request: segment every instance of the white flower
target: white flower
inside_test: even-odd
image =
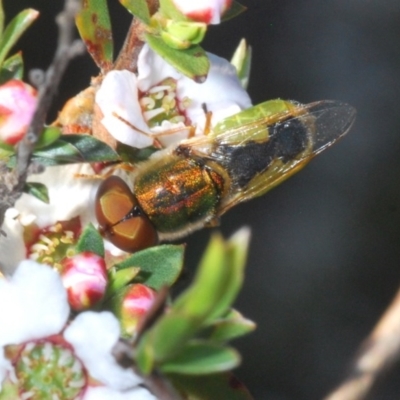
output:
[[[133,373],[132,369],[123,369],[116,361],[111,352],[119,337],[120,333],[119,323],[112,313],[104,311],[100,313],[88,311],[78,315],[68,328],[64,331],[64,336],[67,341],[72,344],[76,353],[90,371],[91,376],[113,389],[120,390],[127,390],[141,383],[141,379]]]
[[[0,267],[3,273],[10,274],[18,263],[26,258],[26,250],[23,238],[24,227],[34,223],[39,229],[54,225],[57,221],[66,221],[79,216],[82,226],[86,226],[90,222],[96,223],[94,212],[94,201],[98,185],[102,180],[89,178],[94,172],[88,164],[75,164],[73,165],[47,167],[44,173],[30,175],[28,180],[45,184],[48,189],[50,203],[46,204],[31,195],[23,194],[12,209],[7,210],[2,228],[7,236],[0,236]],[[84,174],[88,177],[77,177],[77,174]]]
[[[211,64],[207,80],[203,83],[197,83],[181,74],[146,45],[140,51],[138,62],[138,76],[128,71],[112,71],[107,74],[96,94],[96,102],[103,113],[102,124],[115,139],[133,147],[142,148],[152,146],[155,138],[165,146],[178,142],[187,137],[194,126],[196,134],[203,134],[206,120],[203,104],[212,114],[211,126],[214,126],[220,120],[251,106],[251,101],[247,93],[241,86],[236,74],[235,68],[227,61],[212,54],[208,54]],[[151,123],[157,116],[163,120],[157,125]],[[169,113],[173,116],[164,118]]]
[[[0,385],[7,376],[13,383],[18,384],[17,379],[25,379],[25,375],[19,376],[15,373],[13,364],[4,356],[4,345],[22,345],[24,354],[19,362],[26,363],[26,374],[37,374],[37,368],[42,371],[41,362],[52,363],[55,357],[55,364],[61,371],[70,369],[65,379],[70,385],[65,384],[65,389],[77,390],[84,394],[83,400],[101,399],[108,400],[157,400],[147,390],[137,386],[142,383],[141,378],[134,374],[131,369],[125,369],[118,365],[111,353],[113,346],[117,343],[120,333],[118,320],[109,312],[83,312],[63,330],[69,315],[69,309],[66,292],[57,273],[47,266],[28,260],[20,264],[11,278],[0,280],[0,317]],[[29,362],[29,349],[42,345],[43,359],[36,352],[34,364]],[[87,375],[104,386],[91,387]],[[71,374],[83,371],[79,377],[71,378]],[[50,399],[52,387],[50,383],[47,390]],[[65,359],[72,360],[71,367]],[[63,339],[68,345],[63,347]],[[59,335],[59,339],[54,339],[55,335]],[[57,370],[51,373],[57,374]]]
[[[219,24],[222,16],[225,11],[231,6],[232,0],[198,0],[194,1],[182,0],[172,0],[172,1],[178,10],[187,17],[191,19],[199,22],[203,22],[207,24]]]
[[[16,344],[59,333],[66,323],[70,311],[68,306],[66,293],[58,274],[47,266],[39,264],[33,261],[27,260],[20,263],[11,279],[0,279],[0,323],[0,352],[3,353],[3,346],[10,344]],[[0,355],[0,383],[4,378],[7,362],[4,358],[4,354]]]

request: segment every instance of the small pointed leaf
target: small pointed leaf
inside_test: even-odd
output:
[[[230,7],[225,13],[222,18],[223,23],[224,22],[233,18],[239,15],[248,9],[244,6],[237,2],[238,1],[233,0],[233,1]]]
[[[256,324],[252,321],[243,317],[242,314],[237,311],[232,309],[228,316],[215,321],[212,326],[212,330],[210,335],[208,338],[214,342],[226,342],[233,339],[247,334],[251,332],[256,328]]]
[[[234,65],[237,71],[237,75],[240,81],[243,88],[246,89],[248,85],[249,81],[251,65],[252,52],[252,48],[249,46],[247,46],[245,39],[242,39],[239,44],[231,60],[231,64]]]
[[[184,50],[179,50],[169,47],[160,37],[149,34],[146,34],[145,37],[147,42],[152,49],[154,51],[158,54],[181,73],[199,83],[205,82],[210,67],[210,63],[204,50],[200,46],[196,45]]]
[[[83,3],[83,7],[76,17],[76,24],[81,37],[85,43],[89,53],[95,62],[102,71],[105,72],[111,69],[113,61],[113,41],[111,27],[110,17],[106,0],[85,0]]]
[[[15,17],[11,21],[7,26],[0,40],[0,66],[3,62],[11,48],[15,45],[17,41],[24,32],[32,23],[38,16],[39,12],[35,10],[31,9],[27,9],[22,11]]]
[[[118,154],[109,146],[103,142],[89,135],[76,134],[70,134],[68,135],[63,135],[62,138],[63,141],[71,144],[78,149],[82,157],[82,161],[90,162],[111,161],[115,161],[119,160]]]
[[[183,293],[176,301],[173,307],[179,312],[189,315],[197,316],[205,321],[209,321],[220,316],[228,310],[237,295],[243,280],[245,261],[245,257],[247,253],[249,234],[248,230],[242,229],[235,234],[226,244],[220,235],[213,236],[199,266],[195,280],[192,286]]]
[[[146,0],[119,0],[122,5],[131,13],[136,17],[138,18],[147,25],[151,24],[150,23],[150,14],[148,6]]]
[[[164,363],[160,366],[161,371],[168,373],[177,373],[191,375],[201,375],[227,371],[239,365],[240,363],[240,357],[235,349],[208,343],[203,341],[192,341],[192,342],[183,347],[179,355],[171,360]]]
[[[137,252],[122,262],[115,265],[117,271],[133,266],[140,267],[140,272],[135,279],[135,283],[142,283],[158,291],[162,286],[172,286],[180,275],[183,266],[184,252],[184,245],[159,245]]]
[[[0,85],[10,80],[15,79],[21,80],[23,77],[23,61],[22,56],[20,51],[12,56],[6,59],[0,69]]]
[[[50,126],[44,129],[40,135],[38,140],[35,145],[35,149],[40,149],[50,145],[60,138],[61,134],[61,132],[59,128]]]
[[[80,153],[76,147],[60,139],[45,148],[34,151],[32,159],[43,165],[47,166],[64,164],[82,162],[82,157]]]
[[[30,194],[43,202],[47,204],[49,203],[49,199],[48,190],[46,186],[44,184],[35,182],[26,182],[24,188],[24,192]]]
[[[4,21],[5,17],[3,5],[3,0],[0,0],[0,37],[1,37],[3,32],[4,26]]]
[[[108,298],[115,295],[117,292],[131,282],[137,275],[140,271],[140,268],[136,267],[130,267],[116,271],[113,269],[109,272],[110,277],[109,281],[109,285],[107,289],[107,293],[105,297]]]
[[[85,229],[81,235],[77,244],[76,249],[77,253],[90,252],[98,255],[99,256],[104,258],[104,244],[103,239],[95,227],[90,223]]]

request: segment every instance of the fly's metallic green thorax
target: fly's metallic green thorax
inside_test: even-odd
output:
[[[224,190],[225,180],[220,174],[204,163],[185,157],[174,156],[167,161],[161,160],[153,165],[146,173],[136,176],[133,190],[141,208],[160,233],[176,232],[190,224],[206,220],[210,215],[215,216]]]

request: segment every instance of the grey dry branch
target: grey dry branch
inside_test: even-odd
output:
[[[17,166],[15,170],[8,169],[4,163],[0,165],[0,226],[1,228],[6,210],[14,205],[17,199],[22,195],[28,174],[30,171],[30,162],[35,143],[36,143],[43,129],[52,100],[58,88],[61,78],[64,73],[69,62],[72,58],[84,52],[84,44],[79,40],[74,40],[74,34],[75,16],[81,6],[81,0],[65,0],[63,11],[56,18],[59,32],[57,48],[53,61],[47,71],[41,74],[41,83],[38,87],[38,105],[28,131],[23,140],[19,143],[17,153]]]
[[[351,368],[348,378],[335,390],[323,400],[361,400],[366,398],[370,393],[378,378],[400,358],[400,288],[394,299],[373,330],[362,345]]]

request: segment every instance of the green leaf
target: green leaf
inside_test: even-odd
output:
[[[121,159],[126,162],[136,163],[147,160],[152,154],[160,150],[152,146],[141,149],[135,148],[125,144],[117,142],[117,148],[116,150]]]
[[[192,341],[192,342],[183,347],[179,355],[171,360],[162,364],[160,368],[162,372],[171,373],[177,373],[191,375],[200,375],[209,374],[227,371],[239,365],[240,363],[240,357],[236,350],[232,348],[209,343],[202,341]]]
[[[243,317],[241,313],[233,309],[232,309],[227,317],[214,321],[212,328],[211,334],[208,338],[214,342],[226,342],[233,339],[247,334],[251,332],[256,328],[256,324],[252,321]]]
[[[30,194],[43,202],[47,204],[49,203],[49,199],[48,190],[46,186],[44,184],[35,182],[26,182],[24,188],[24,192]]]
[[[103,142],[89,135],[62,135],[60,138],[49,145],[33,152],[33,159],[42,164],[47,166],[82,162],[111,161],[119,160],[119,156],[113,149]]]
[[[0,141],[0,149],[11,154],[14,154],[16,152],[15,147],[11,145],[4,142]]]
[[[192,400],[210,400],[210,394],[212,394],[212,400],[253,400],[253,398],[245,386],[231,373],[221,373],[219,374],[215,374],[203,376],[195,376],[176,374],[167,374],[167,377],[178,390],[186,395],[185,398]]]
[[[85,43],[89,53],[99,68],[104,72],[108,71],[112,68],[113,60],[113,41],[111,27],[110,17],[106,0],[85,0],[83,3],[83,7],[76,17],[76,23],[80,36]]]
[[[214,235],[203,257],[197,272],[193,285],[177,299],[173,306],[176,311],[202,319],[209,322],[225,313],[229,308],[236,297],[243,281],[245,261],[248,245],[249,237],[249,233],[247,229],[242,229],[235,234],[226,244],[220,235]]]
[[[111,161],[115,161],[119,160],[118,154],[109,146],[102,141],[97,139],[92,136],[88,135],[76,134],[70,134],[68,135],[63,135],[62,140],[69,143],[73,145],[78,149],[82,156],[82,160],[88,162]]]
[[[15,45],[17,41],[24,32],[32,23],[39,15],[38,11],[31,9],[27,9],[22,11],[15,17],[11,21],[7,26],[0,40],[0,65],[2,65],[4,60],[11,48]]]
[[[159,1],[160,5],[160,9],[162,12],[166,17],[175,21],[190,21],[190,19],[180,12],[174,4],[172,0],[161,0]]]
[[[21,80],[23,77],[23,60],[20,51],[12,56],[6,59],[0,69],[0,84],[4,84],[6,82],[10,80],[15,79]]]
[[[140,267],[140,272],[135,279],[135,283],[142,283],[158,291],[162,286],[172,286],[180,275],[183,266],[185,245],[159,245],[137,252],[122,262],[115,265],[116,270],[119,271],[133,266]]]
[[[183,74],[192,79],[196,82],[201,83],[205,81],[210,67],[210,63],[204,50],[198,45],[182,50],[173,49],[166,44],[160,37],[149,34],[145,35],[146,40],[150,47],[166,61]]]
[[[77,253],[90,252],[98,255],[99,256],[104,258],[104,244],[103,239],[95,227],[90,223],[85,229],[81,235],[77,244],[76,249]]]
[[[151,24],[150,23],[150,14],[148,6],[146,0],[119,0],[122,5],[130,12],[136,17],[138,18],[147,25]]]
[[[234,0],[232,3],[232,4],[228,10],[225,13],[222,18],[223,23],[224,22],[237,16],[247,10],[247,8],[236,1]]]
[[[4,13],[3,2],[4,1],[0,0],[0,37],[1,37],[3,32],[4,26],[4,21],[5,17]]]
[[[164,315],[157,323],[154,328],[147,332],[142,338],[136,351],[137,357],[136,362],[143,373],[149,373],[148,367],[152,368],[155,363],[160,365],[167,360],[170,360],[182,351],[182,347],[194,334],[198,327],[198,323],[183,315],[179,315],[172,313]]]
[[[38,140],[35,145],[35,149],[40,149],[50,145],[60,138],[61,134],[61,132],[59,128],[50,126],[45,128],[44,129],[40,135]]]
[[[32,156],[33,160],[46,166],[58,165],[62,164],[75,163],[82,162],[82,157],[80,153],[76,147],[59,139],[51,145],[37,151],[34,151]]]
[[[252,53],[252,48],[249,46],[247,46],[245,39],[242,39],[239,44],[231,60],[231,64],[234,65],[237,71],[237,75],[240,81],[243,88],[246,89],[248,85],[249,81],[251,65]]]
[[[108,298],[113,296],[120,290],[133,280],[137,275],[140,271],[140,268],[136,267],[131,267],[116,271],[114,267],[109,273],[109,282],[107,290],[107,293],[104,298]]]

